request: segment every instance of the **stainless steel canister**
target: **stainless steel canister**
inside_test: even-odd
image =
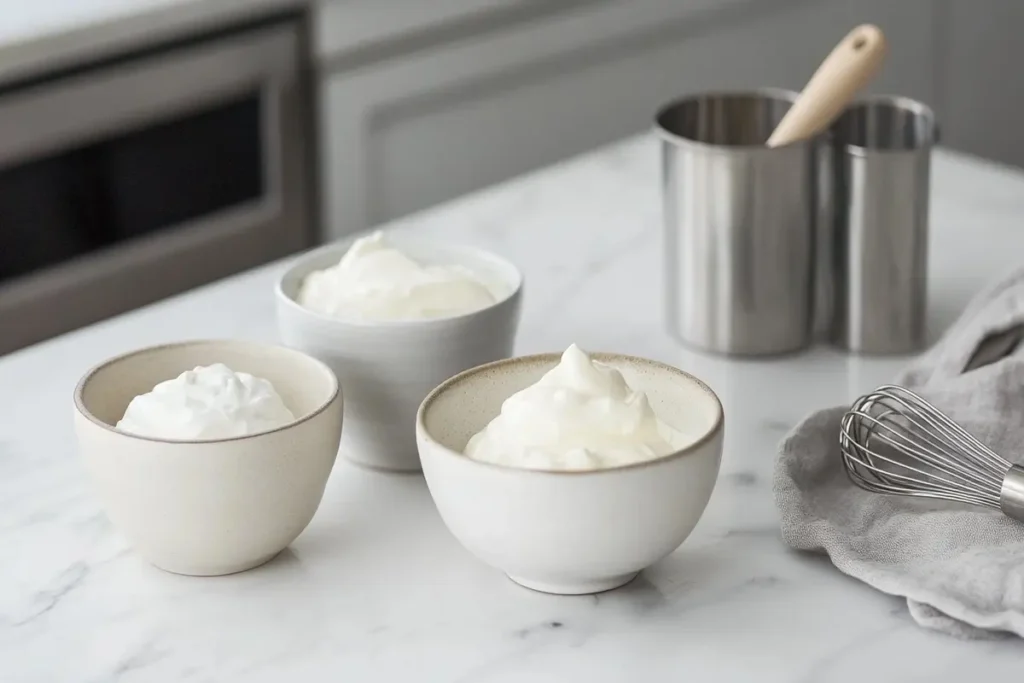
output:
[[[655,116],[662,143],[662,180],[667,318],[670,332],[684,344],[706,351],[734,355],[764,355],[796,351],[810,344],[814,319],[815,242],[820,178],[818,172],[820,139],[769,149],[764,144],[795,98],[795,92],[764,90],[754,92],[701,94],[670,103]]]
[[[831,129],[834,144],[833,225],[833,305],[831,337],[834,344],[851,351],[870,354],[908,353],[920,350],[926,344],[927,264],[931,149],[937,140],[937,128],[933,111],[921,103],[900,97],[875,97],[859,101],[847,108]]]

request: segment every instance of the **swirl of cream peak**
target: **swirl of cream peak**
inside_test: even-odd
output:
[[[308,309],[335,319],[373,321],[421,320],[454,316],[486,308],[496,302],[495,294],[468,269],[457,265],[422,265],[389,243],[381,230],[354,242],[337,265],[308,274],[303,280],[297,298],[298,303]]]
[[[185,372],[175,378],[159,383],[149,392],[135,397],[129,404],[122,419],[115,425],[118,430],[136,435],[175,440],[205,440],[245,436],[271,430],[292,423],[296,419],[269,381],[246,373],[235,372],[225,365],[217,363],[209,366],[201,366]]]
[[[560,470],[586,470],[610,468],[654,459],[673,453],[693,442],[691,438],[660,421],[651,407],[645,394],[630,387],[618,370],[596,361],[574,344],[563,353],[559,363],[534,384],[510,396],[503,404],[499,415],[469,440],[464,455],[476,460],[525,469]]]

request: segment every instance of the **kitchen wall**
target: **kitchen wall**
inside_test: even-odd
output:
[[[1014,125],[1020,94],[1006,84],[1024,50],[1016,35],[1024,19],[1024,4],[995,0],[564,0],[557,2],[522,0],[436,0],[430,3],[393,2],[355,3],[341,1],[320,3],[315,24],[316,58],[320,71],[326,237],[338,236],[382,222],[648,128],[652,114],[661,103],[688,91],[772,85],[799,89],[834,44],[857,23],[876,22],[886,31],[891,46],[887,64],[872,90],[912,96],[933,105],[939,113],[945,145],[1024,166],[1024,141]]]

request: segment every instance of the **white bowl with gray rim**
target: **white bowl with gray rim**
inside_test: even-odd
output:
[[[352,244],[352,239],[324,246],[300,256],[277,281],[275,292],[278,329],[282,342],[322,360],[337,374],[345,396],[345,426],[340,453],[357,464],[392,471],[421,471],[416,445],[415,422],[419,404],[434,387],[462,371],[489,362],[511,357],[520,315],[523,280],[520,270],[507,260],[485,250],[387,234],[390,243],[418,262],[433,265],[461,265],[480,279],[497,297],[489,307],[454,316],[422,320],[386,321],[339,320],[310,310],[296,302],[303,279],[312,272],[336,265]]]

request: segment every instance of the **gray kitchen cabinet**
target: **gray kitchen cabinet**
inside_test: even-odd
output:
[[[1019,67],[1024,61],[1024,41],[1019,40],[1024,21],[1024,3],[1004,0],[976,0],[955,2],[943,0],[939,3],[947,13],[941,26],[943,41],[946,46],[940,67],[943,71],[942,143],[949,146],[1010,164],[1024,165],[1024,129],[1020,124],[1020,113],[1024,108],[1024,90],[1020,86]]]
[[[687,91],[765,86],[800,88],[826,53],[854,25],[868,21],[882,25],[891,43],[889,62],[874,88],[932,101],[936,95],[933,0],[582,0],[555,3],[520,0],[446,0],[435,4],[438,12],[396,12],[395,3],[382,2],[362,9],[358,15],[343,12],[344,1],[322,6],[316,37],[321,83],[322,178],[326,238],[336,237],[394,218],[646,129],[657,106]]]

